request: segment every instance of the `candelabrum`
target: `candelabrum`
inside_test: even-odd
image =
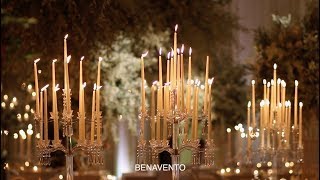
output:
[[[147,112],[142,112],[139,114],[140,124],[140,137],[138,141],[137,152],[137,164],[149,164],[154,165],[158,163],[159,156],[158,158],[159,153],[166,151],[171,155],[172,162],[171,162],[173,166],[179,164],[181,152],[184,150],[190,150],[192,153],[192,166],[199,166],[201,163],[208,167],[212,166],[214,163],[213,159],[214,157],[214,143],[213,139],[207,139],[204,148],[200,148],[200,139],[196,138],[189,138],[184,130],[185,125],[191,118],[189,114],[184,111],[179,111],[176,107],[177,95],[177,91],[177,89],[170,90],[170,102],[172,102],[170,108],[170,112],[165,117],[163,113],[158,111],[156,116],[160,117],[159,119],[167,122],[169,135],[172,139],[172,146],[169,145],[169,140],[152,139],[147,142],[144,138],[144,121],[153,117],[148,116]],[[208,115],[203,114],[198,117],[198,122],[201,121],[203,127],[202,136],[206,137],[206,132],[205,130],[208,125]],[[179,179],[179,168],[172,168],[172,179],[175,180]],[[179,143],[179,138],[181,139],[181,143]]]
[[[102,147],[102,143],[94,141],[95,142],[85,140],[81,141],[79,140],[76,146],[72,147],[73,126],[74,120],[73,122],[73,117],[71,107],[71,99],[67,99],[65,91],[62,96],[64,97],[62,119],[63,135],[66,139],[66,146],[62,145],[61,140],[46,140],[40,139],[37,143],[37,150],[41,165],[50,165],[50,157],[51,159],[50,153],[57,151],[61,151],[65,154],[66,158],[66,180],[73,180],[73,157],[76,152],[82,151],[88,156],[88,160],[89,164],[94,165],[99,165],[103,164]],[[99,117],[101,120],[101,112],[96,112],[96,113],[91,120],[97,125],[98,119]],[[35,127],[38,127],[41,122],[40,115],[35,113],[34,119],[36,124]],[[52,112],[51,115],[51,119],[58,118],[57,114],[55,118]],[[80,113],[78,113],[78,119],[82,118],[81,117]],[[69,101],[69,103],[66,102]]]
[[[257,167],[267,171],[267,170],[271,168],[274,170],[272,176],[276,176],[276,174],[284,174],[289,172],[289,174],[297,176],[301,175],[301,166],[303,162],[303,146],[298,144],[299,134],[299,130],[296,128],[286,129],[284,125],[279,125],[272,123],[272,126],[262,129],[252,128],[248,129],[248,138],[250,138],[251,143],[246,155],[247,157],[246,165],[250,167],[254,167],[253,162],[253,157],[256,157],[258,162]],[[252,143],[257,140],[262,135],[260,134],[265,133],[267,142],[264,146],[260,146],[257,148],[253,148]],[[278,112],[274,111],[274,118],[273,122],[277,119],[277,113]],[[263,174],[268,174],[267,172]]]

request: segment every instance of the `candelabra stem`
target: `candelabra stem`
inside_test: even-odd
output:
[[[172,159],[172,180],[179,180],[179,153],[178,155],[177,151],[175,151],[174,154],[171,155]]]
[[[66,162],[66,172],[67,170],[66,174],[67,180],[73,180],[73,159],[72,146],[71,142],[72,142],[71,136],[67,136],[67,145]]]

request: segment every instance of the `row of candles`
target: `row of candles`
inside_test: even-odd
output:
[[[208,115],[208,119],[211,120],[210,106],[211,108],[211,86],[213,82],[213,78],[209,79],[209,59],[208,55],[206,61],[205,84],[200,86],[200,82],[198,79],[194,80],[191,79],[192,71],[192,58],[191,60],[192,49],[189,50],[188,71],[187,83],[185,83],[184,62],[184,46],[182,43],[181,49],[177,48],[177,30],[178,26],[176,24],[174,35],[174,45],[172,51],[168,53],[166,67],[166,81],[163,80],[162,64],[161,47],[159,53],[159,77],[158,81],[153,82],[151,89],[151,108],[150,106],[151,139],[161,140],[161,131],[162,133],[162,139],[166,141],[167,137],[168,125],[167,118],[173,115],[173,112],[185,113],[189,116],[192,116],[191,133],[192,139],[197,139],[198,129],[198,123],[199,99],[200,89],[204,89],[204,100],[203,111],[204,115]],[[146,114],[146,105],[145,88],[144,59],[148,52],[141,55],[141,59],[141,110],[142,114]],[[189,133],[189,122],[187,121],[184,128],[184,132]],[[210,138],[211,130],[211,123],[208,123],[208,138]],[[171,98],[169,93],[173,91],[176,93],[175,98]],[[144,118],[142,118],[142,132],[144,132]],[[163,116],[163,126],[161,126],[160,117]],[[193,101],[191,100],[192,94],[191,96],[193,90]],[[141,138],[144,138],[143,133]]]
[[[298,146],[300,148],[302,148],[302,134],[303,130],[302,125],[302,110],[303,104],[301,101],[299,104],[299,122],[298,119],[298,82],[299,81],[295,80],[294,102],[293,124],[291,121],[291,101],[286,99],[286,82],[277,77],[277,66],[275,63],[273,69],[274,67],[273,78],[270,82],[267,82],[266,79],[263,79],[263,98],[260,103],[260,135],[261,141],[260,148],[266,148],[264,147],[270,148],[270,134],[271,129],[276,128],[279,133],[284,137],[287,147],[290,147],[290,136],[291,130],[298,130],[299,137]],[[252,100],[248,102],[247,117],[247,123],[250,132],[255,128],[257,128],[255,112],[255,82],[256,81],[252,80]],[[250,114],[253,116],[250,119]],[[265,137],[267,141],[265,144]],[[249,112],[252,111],[252,113]]]
[[[48,84],[43,87],[39,94],[39,88],[37,64],[41,59],[36,59],[34,62],[35,90],[36,92],[36,115],[38,115],[40,119],[40,140],[48,141],[48,110],[47,106],[48,100],[47,89],[50,85]],[[100,90],[102,86],[100,86],[100,74],[101,64],[102,58],[99,56],[97,77],[97,81],[94,85],[92,96],[92,111],[91,124],[90,143],[95,143],[95,136],[98,144],[101,143],[101,119],[97,117],[101,117],[100,106]],[[84,57],[81,57],[80,61],[79,82],[79,110],[78,114],[79,122],[79,143],[83,143],[86,141],[85,126],[85,114],[84,89],[86,86],[86,82],[83,82],[83,68],[82,66]],[[52,108],[51,117],[54,122],[54,137],[53,144],[59,144],[59,127],[57,99],[57,92],[59,89],[59,84],[56,84],[55,73],[55,63],[57,62],[57,58],[52,61]],[[67,40],[68,34],[64,38],[64,92],[66,99],[64,106],[63,113],[72,114],[71,105],[71,91],[69,81],[69,74],[68,65],[71,59],[71,55],[67,56]]]

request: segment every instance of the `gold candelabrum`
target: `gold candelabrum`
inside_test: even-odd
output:
[[[152,84],[151,91],[151,102],[150,111],[147,113],[145,102],[144,58],[148,53],[143,54],[141,58],[141,98],[142,102],[141,110],[139,114],[140,126],[140,131],[137,148],[137,164],[146,164],[155,165],[159,163],[159,153],[166,151],[171,155],[171,161],[172,165],[179,165],[181,152],[184,150],[190,150],[192,153],[192,165],[197,166],[203,164],[207,167],[213,166],[214,162],[214,142],[211,136],[211,86],[213,79],[208,79],[209,67],[209,59],[207,56],[205,85],[201,85],[199,80],[191,81],[191,47],[189,53],[189,58],[188,81],[184,84],[183,44],[181,50],[177,49],[177,25],[176,25],[174,41],[174,49],[168,54],[167,67],[167,79],[166,83],[162,83],[162,73],[161,48],[159,58],[159,81]],[[198,116],[198,99],[199,89],[205,89],[204,96],[204,105],[201,114]],[[199,121],[202,128],[201,137],[205,139],[205,147],[200,147],[200,139],[198,136],[198,127]],[[151,136],[150,141],[145,135],[145,122],[150,121]],[[179,169],[173,167],[172,172],[172,177],[174,180],[179,179]],[[191,91],[193,88],[193,108],[191,108]],[[188,136],[190,122],[191,124],[191,137]],[[155,92],[157,92],[157,100],[155,104]],[[172,138],[172,143],[168,140]]]
[[[57,97],[56,93],[59,89],[55,82],[55,66],[56,58],[52,63],[52,103],[53,101],[51,116],[48,121],[47,96],[47,91],[48,85],[42,88],[39,94],[38,79],[38,73],[36,64],[40,59],[35,60],[34,66],[35,76],[36,106],[34,115],[36,131],[41,133],[36,146],[41,165],[50,165],[51,153],[57,151],[62,151],[66,157],[66,180],[73,180],[74,175],[73,172],[73,157],[76,152],[84,152],[88,157],[88,163],[92,165],[103,165],[103,147],[101,139],[102,124],[101,121],[102,118],[100,108],[100,84],[100,69],[102,58],[99,58],[97,82],[94,86],[92,98],[92,117],[87,121],[85,116],[84,89],[87,84],[82,82],[82,63],[83,57],[81,58],[80,65],[80,76],[79,99],[79,110],[77,119],[79,123],[79,137],[75,146],[72,145],[73,135],[73,126],[76,122],[71,105],[71,91],[69,83],[69,79],[68,64],[72,56],[67,56],[67,45],[66,40],[68,36],[66,34],[64,41],[64,78],[63,101],[63,108],[62,117],[60,120],[58,114]],[[54,127],[53,131],[54,133],[54,140],[49,140],[48,135],[48,122],[50,122],[53,121]],[[62,125],[63,135],[67,140],[64,146],[59,138],[59,123]],[[85,133],[85,124],[91,124],[91,130],[90,139],[86,139]]]
[[[263,97],[260,103],[260,117],[259,128],[257,125],[255,119],[255,80],[252,81],[252,101],[248,101],[247,126],[247,143],[246,160],[245,165],[252,166],[254,161],[259,163],[259,168],[266,168],[264,169],[273,168],[274,170],[272,176],[276,177],[277,174],[288,173],[295,175],[301,175],[301,166],[303,162],[303,157],[302,128],[302,102],[299,103],[299,119],[298,116],[298,81],[295,79],[295,91],[293,108],[294,110],[294,121],[291,120],[291,104],[290,100],[286,100],[286,82],[280,78],[276,79],[276,73],[277,65],[274,63],[274,75],[270,83],[263,79]],[[294,166],[288,166],[288,163],[295,164]],[[254,145],[255,140],[257,144]]]

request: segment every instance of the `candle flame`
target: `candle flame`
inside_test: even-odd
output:
[[[282,87],[286,87],[286,83],[283,79],[281,82]]]
[[[189,84],[192,85],[194,84],[194,80],[189,80],[191,81],[187,83],[191,83]]]
[[[190,46],[189,51],[189,56],[191,56],[192,52],[192,48]]]
[[[250,108],[251,106],[251,101],[248,101],[247,107]]]
[[[182,44],[181,50],[181,54],[183,54],[184,50],[184,44]]]
[[[55,59],[54,58],[53,63],[57,62],[57,59]]]
[[[103,58],[101,57],[99,57],[99,62],[103,60]]]
[[[277,68],[277,64],[275,62],[273,66],[274,70],[278,69]]]
[[[281,83],[281,79],[279,77],[277,80],[277,84],[280,84]]]
[[[86,83],[85,81],[82,85],[83,89],[84,88],[86,87]]]
[[[167,82],[166,84],[165,82],[165,86],[170,86],[171,82]]]
[[[288,105],[288,101],[285,101],[285,106],[287,109]]]
[[[151,84],[156,85],[158,84],[158,81],[155,81]]]
[[[84,57],[83,55],[80,60],[81,62],[84,58]]]
[[[170,51],[167,55],[168,61],[170,58]]]
[[[263,84],[266,85],[266,79],[263,79]]]
[[[267,86],[269,89],[270,85],[270,82],[267,82]]]
[[[67,63],[69,63],[71,59],[71,55],[70,54],[67,58]]]
[[[98,88],[97,86],[97,90],[101,89],[102,87],[103,86],[99,86]]]
[[[255,84],[255,80],[252,80],[251,84],[252,83],[253,86]]]
[[[211,85],[213,83],[214,77],[210,79],[208,79],[208,84]]]
[[[94,90],[98,89],[97,88],[97,86],[95,82],[94,84]]]
[[[40,61],[40,58],[39,58],[35,60],[34,59],[34,63],[36,63]]]
[[[272,87],[274,84],[274,80],[272,78],[271,83]]]
[[[202,85],[199,87],[203,90],[205,87],[206,86]]]
[[[231,129],[229,128],[227,128],[227,132],[230,133],[231,131]]]
[[[162,49],[160,47],[159,52],[159,56],[161,56]]]
[[[57,91],[61,88],[59,88],[59,84],[56,84],[55,89],[55,91]]]
[[[301,102],[299,102],[299,107],[302,107],[303,105],[303,103]]]
[[[279,103],[278,107],[279,106],[280,109],[282,107],[282,103]]]
[[[141,58],[143,58],[147,56],[148,52],[147,50],[145,53],[141,55]]]
[[[270,102],[267,98],[265,101],[266,106],[267,105],[271,104],[270,103]]]
[[[264,104],[264,100],[263,99],[260,103],[260,107],[263,107],[265,103]]]
[[[288,106],[291,107],[291,102],[292,101],[288,100]]]
[[[175,27],[175,32],[177,32],[178,26],[178,24],[176,24]]]
[[[64,38],[65,39],[69,38],[68,37],[68,34],[66,34]]]
[[[295,80],[295,86],[298,86],[298,82],[299,81]]]
[[[177,54],[180,54],[180,50],[181,49],[177,48]]]
[[[45,85],[41,90],[42,91],[46,90],[47,87],[48,89],[49,85],[49,84]]]

